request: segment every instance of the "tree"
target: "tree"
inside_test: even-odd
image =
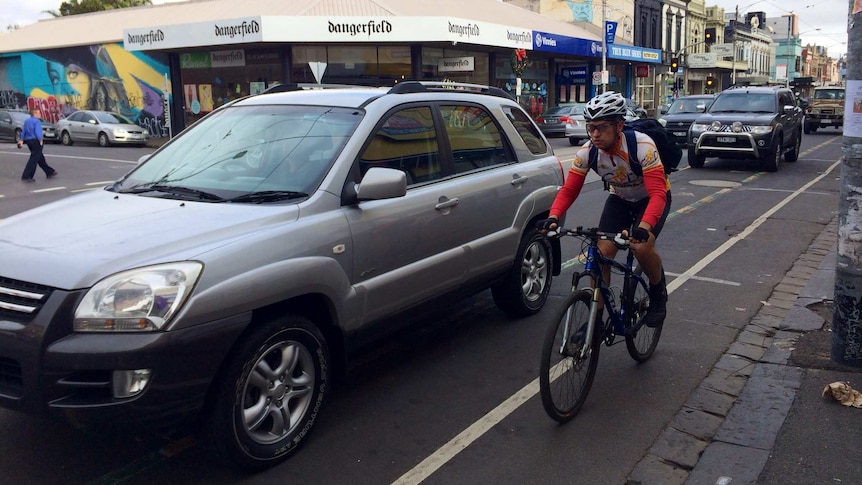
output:
[[[67,0],[60,5],[59,9],[58,16],[66,16],[108,10],[148,5],[152,5],[152,0]],[[53,15],[55,12],[48,12]]]

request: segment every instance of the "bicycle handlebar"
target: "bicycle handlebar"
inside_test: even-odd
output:
[[[608,233],[600,231],[596,227],[584,229],[581,225],[573,229],[558,227],[545,233],[545,237],[550,237],[560,238],[564,236],[583,237],[596,241],[601,240],[612,240],[619,248],[627,248],[630,243],[631,237],[626,234],[620,233]]]

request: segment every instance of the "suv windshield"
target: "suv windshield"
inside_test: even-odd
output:
[[[200,201],[230,199],[252,193],[311,193],[323,178],[364,114],[360,110],[314,106],[266,106],[231,107],[219,110],[204,118],[132,171],[121,183],[112,187],[115,191],[141,193],[149,189],[161,196],[176,197],[180,193],[187,198],[196,191],[210,195],[197,197]]]
[[[842,89],[829,89],[827,90],[815,90],[814,95],[814,99],[845,99],[845,91]]]
[[[712,101],[712,98],[679,98],[673,102],[673,103],[667,111],[667,114],[692,113],[700,113],[705,111],[709,106]]]
[[[734,93],[723,93],[719,95],[709,109],[709,113],[737,113],[741,112],[772,113],[776,112],[776,96],[771,93],[766,93],[762,94],[758,93],[738,92]]]

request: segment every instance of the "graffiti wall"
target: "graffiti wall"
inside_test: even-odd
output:
[[[166,123],[164,96],[169,87],[164,80],[168,72],[166,56],[126,51],[121,44],[104,44],[20,53],[0,58],[0,107],[18,109],[40,108],[44,119],[55,122],[80,109],[102,110],[120,113],[149,131],[151,137],[169,137],[169,131]]]

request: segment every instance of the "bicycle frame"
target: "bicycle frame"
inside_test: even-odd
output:
[[[600,295],[605,303],[604,307],[608,309],[611,334],[602,336],[608,346],[613,343],[613,337],[618,335],[623,336],[628,330],[629,308],[632,298],[629,290],[632,286],[632,279],[643,280],[641,276],[634,273],[634,252],[627,246],[622,249],[628,250],[625,264],[605,256],[600,252],[595,240],[591,240],[586,252],[586,259],[584,271],[573,274],[572,289],[577,291],[577,282],[586,275],[592,279],[590,314],[585,337],[586,342],[591,342],[596,326],[596,317],[598,313],[598,300]],[[623,274],[623,284],[619,302],[614,302],[611,296],[610,282],[604,280],[603,265],[608,265]],[[591,346],[587,345],[581,349],[581,358],[585,357]],[[569,328],[571,315],[567,319],[565,333],[569,336],[571,329]]]

